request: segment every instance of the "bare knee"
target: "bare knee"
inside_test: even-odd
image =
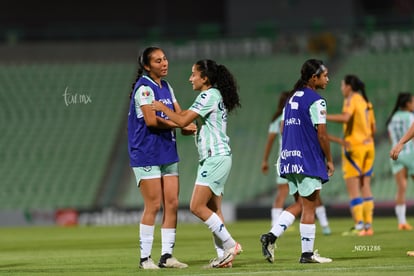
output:
[[[152,214],[156,214],[160,211],[161,207],[161,202],[149,202],[151,203],[146,203],[144,207],[144,212]]]
[[[199,217],[200,213],[200,209],[198,205],[199,204],[197,204],[193,202],[191,202],[190,205],[190,209],[191,213],[198,217]]]
[[[169,198],[165,200],[165,209],[166,209],[170,211],[176,211],[178,210],[179,202],[178,198]]]

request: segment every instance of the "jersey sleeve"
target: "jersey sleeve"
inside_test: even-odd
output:
[[[280,116],[277,118],[272,122],[270,124],[268,129],[268,133],[279,134],[280,132],[280,126],[282,118],[282,116]]]
[[[322,124],[326,124],[326,113],[327,115],[326,101],[323,99],[322,99],[315,101],[310,107],[310,112],[312,123],[315,125]]]
[[[142,86],[139,87],[137,92],[135,94],[135,102],[140,106],[151,104],[155,99],[154,93],[151,87],[142,85],[144,86]]]
[[[192,106],[188,109],[195,112],[201,116],[202,117],[204,117],[213,110],[215,109],[218,103],[218,100],[213,93],[205,93],[203,92],[198,95]]]
[[[268,133],[272,133],[276,134],[278,133],[277,128],[277,124],[276,120],[272,122],[271,122],[268,129]]]
[[[414,113],[410,113],[409,116],[409,125],[411,126],[414,122]]]

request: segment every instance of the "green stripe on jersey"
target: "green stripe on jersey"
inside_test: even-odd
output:
[[[226,133],[227,123],[227,111],[224,105],[220,92],[215,88],[211,88],[201,92],[197,97],[190,109],[190,110],[199,114],[199,119],[197,120],[198,126],[198,133],[197,144],[199,155],[199,160],[201,161],[210,156],[225,155],[229,155],[231,151],[229,144],[229,138]]]

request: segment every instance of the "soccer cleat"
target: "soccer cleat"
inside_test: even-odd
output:
[[[367,228],[369,229],[366,229],[359,231],[358,236],[371,236],[375,233],[374,232],[372,228]]]
[[[238,255],[242,252],[243,252],[241,244],[240,245],[237,241],[234,247],[233,245],[233,247],[226,250],[225,249],[225,253],[229,253],[233,255],[234,256]]]
[[[232,268],[232,261],[227,263],[228,264],[225,264],[221,266],[217,266],[218,261],[219,263],[219,258],[215,258],[211,260],[210,260],[209,264],[204,266],[203,268],[209,269],[210,268]]]
[[[238,255],[243,251],[241,246],[240,244],[236,242],[235,246],[231,247],[233,248],[226,249],[222,257],[213,259],[210,263],[210,266],[213,268],[222,268],[227,267],[227,265],[233,261],[236,255]]]
[[[342,236],[359,236],[359,234],[361,231],[365,231],[363,230],[358,230],[354,227],[353,227],[348,231],[346,231],[342,233]]]
[[[398,229],[401,230],[409,231],[413,230],[413,228],[410,224],[406,223],[402,224],[400,224],[398,225]]]
[[[161,268],[187,268],[188,266],[187,264],[180,262],[174,257],[173,258],[171,254],[165,254],[161,256],[158,266]]]
[[[326,226],[322,228],[322,231],[323,235],[331,235],[331,230],[329,226]]]
[[[303,253],[299,261],[301,263],[328,263],[332,262],[332,259],[324,257],[322,257],[318,254],[318,250],[315,250],[312,256],[308,257],[303,256]]]
[[[227,264],[222,266],[222,268],[232,268],[232,262],[231,262],[227,263]]]
[[[145,258],[141,259],[139,266],[139,268],[146,269],[159,269],[159,268],[153,261],[150,257]]]
[[[414,251],[407,251],[406,255],[407,253],[407,257],[408,256],[414,257]]]
[[[268,262],[273,263],[274,261],[274,252],[276,237],[273,233],[269,232],[270,233],[264,234],[262,235],[260,239],[262,246],[262,253],[265,258]]]

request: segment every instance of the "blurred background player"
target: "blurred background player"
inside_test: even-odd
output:
[[[412,140],[409,140],[402,148],[402,149],[397,160],[390,159],[392,172],[394,175],[395,181],[397,185],[397,191],[395,201],[395,211],[398,221],[398,230],[412,230],[412,226],[406,222],[406,192],[409,175],[414,179],[414,145]],[[398,96],[393,110],[386,122],[388,132],[392,147],[396,146],[399,141],[414,123],[414,98],[412,94],[408,92],[401,92]]]
[[[376,131],[375,117],[372,105],[368,99],[365,90],[365,85],[356,75],[346,75],[341,83],[341,90],[344,98],[342,114],[327,114],[327,120],[329,121],[343,124],[344,139],[330,136],[330,140],[341,144],[343,148],[342,157],[342,163],[343,177],[345,181],[350,201],[350,208],[355,223],[350,232],[345,232],[344,235],[352,234],[362,236],[375,234],[372,227],[374,206],[374,200],[371,188],[371,178],[373,171],[374,160],[375,156],[374,139],[374,135]]]
[[[261,169],[263,174],[267,174],[269,170],[269,165],[268,161],[272,148],[273,144],[276,139],[278,144],[277,151],[279,156],[281,145],[282,144],[281,125],[283,109],[289,96],[289,92],[285,91],[280,93],[277,109],[272,117],[270,125],[269,125],[267,141],[265,148]],[[289,193],[288,181],[280,176],[278,171],[276,175],[277,192],[271,210],[271,226],[273,226],[276,222],[283,210],[286,199]],[[327,217],[325,207],[319,199],[316,210],[316,214],[324,235],[330,235],[331,231]]]
[[[263,174],[267,174],[269,170],[269,165],[268,161],[274,142],[277,137],[278,147],[277,146],[278,157],[280,150],[282,141],[281,140],[281,132],[280,132],[283,109],[287,100],[289,96],[289,92],[282,92],[279,97],[278,105],[277,109],[272,118],[269,126],[268,133],[267,142],[265,148],[261,169]],[[283,210],[285,201],[289,193],[289,189],[287,180],[283,178],[277,173],[276,174],[277,193],[271,210],[271,225],[273,226],[277,220],[277,219]]]

